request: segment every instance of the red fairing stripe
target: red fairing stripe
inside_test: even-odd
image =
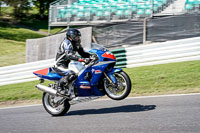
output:
[[[116,57],[114,56],[115,55],[110,52],[105,52],[102,56],[102,57],[109,58],[115,60],[116,60]]]
[[[49,68],[44,68],[46,69],[42,69],[34,72],[36,74],[43,75],[47,75],[49,70]]]

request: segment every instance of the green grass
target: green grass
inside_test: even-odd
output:
[[[2,86],[0,89],[0,102],[3,102],[13,100],[26,100],[28,99],[29,100],[42,98],[41,97],[42,92],[38,90],[34,87],[38,82],[39,81],[33,81],[35,82],[30,82],[17,84]]]
[[[159,65],[149,66],[134,68],[125,68],[124,71],[126,71],[130,77],[132,82],[132,91],[130,96],[153,95],[167,94],[188,93],[199,93],[200,91],[200,61],[191,61],[189,62],[175,63]],[[11,100],[26,100],[41,99],[41,96],[42,92],[38,90],[34,87],[39,81],[33,81],[35,82],[30,82],[11,85],[0,86],[0,102],[3,102]]]
[[[18,64],[25,63],[25,42],[14,41],[12,40],[0,39],[0,67],[5,66]]]
[[[42,35],[30,30],[21,28],[18,28],[14,26],[4,22],[0,22],[0,67],[5,66],[18,64],[25,63],[25,50],[26,52],[25,43],[26,39],[30,39],[44,37],[44,35]]]
[[[39,34],[31,30],[26,29],[22,28],[18,28],[12,25],[1,22],[0,23],[0,39],[4,39],[17,41],[21,41],[25,42],[27,38],[28,39],[31,39],[44,37],[44,35]]]
[[[200,92],[200,61],[192,61],[190,62],[174,63],[159,65],[150,66],[135,68],[128,68],[124,69],[129,75],[131,77],[133,89],[132,92],[133,95],[146,95],[163,94],[184,93],[189,93]]]

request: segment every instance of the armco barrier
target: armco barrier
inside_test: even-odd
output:
[[[33,71],[40,70],[38,69],[46,68],[50,66],[53,66],[54,62],[55,59],[48,59],[50,60],[45,60],[34,62],[22,64],[10,66],[5,67],[1,67],[0,70],[0,86],[3,85],[18,83],[26,82],[31,81],[38,80],[38,78],[37,77],[33,75]]]
[[[122,67],[120,68],[129,67],[135,67],[151,65],[160,64],[170,63],[175,62],[179,62],[195,60],[200,60],[200,37],[195,37],[197,38],[184,39],[180,40],[157,43],[146,45],[141,45],[127,48],[123,48],[112,50],[111,51],[113,52],[117,59],[116,67]],[[39,79],[35,76],[34,76],[32,72],[40,69],[45,68],[52,66],[53,66],[54,62],[54,59],[47,59],[49,60],[44,60],[40,61],[17,65],[5,67],[1,67],[0,70],[0,86],[3,85],[18,83],[32,81]]]
[[[171,41],[146,45],[142,45],[123,49],[116,50],[114,50],[119,52],[117,53],[113,53],[116,55],[118,63],[117,61],[116,65],[118,67],[136,67],[146,65],[150,65],[167,63],[184,61],[193,60],[200,60],[200,58],[197,57],[200,56],[200,37],[196,37],[194,38],[186,39]]]

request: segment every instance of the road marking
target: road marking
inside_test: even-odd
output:
[[[176,94],[162,95],[148,96],[144,96],[130,97],[125,98],[127,99],[139,99],[152,98],[166,97],[170,97],[181,96],[187,96],[200,95],[200,93],[192,93],[188,94]],[[109,100],[113,100],[111,99],[108,98],[104,99],[98,99],[93,101],[98,101]]]
[[[145,96],[131,97],[126,98],[129,99],[133,99],[136,98],[134,99],[141,98],[155,98],[159,97],[157,98],[162,97],[169,97],[182,96],[187,96],[200,95],[200,93],[191,93],[189,94],[176,94],[162,95],[149,96]]]
[[[149,96],[145,96],[131,97],[125,98],[128,99],[137,99],[152,98],[167,97],[183,96],[189,96],[200,95],[200,93],[192,93],[188,94],[177,94],[165,95],[161,95]],[[43,104],[37,104],[33,105],[29,105],[21,106],[10,107],[0,108],[0,110],[9,109],[22,108],[27,107],[31,107],[40,106]],[[94,101],[102,101],[111,100],[113,99],[106,98],[105,99],[101,99],[93,100]]]
[[[43,104],[36,104],[32,105],[27,105],[21,106],[9,107],[0,108],[0,110],[9,109],[22,108],[26,107],[30,107],[41,106]]]

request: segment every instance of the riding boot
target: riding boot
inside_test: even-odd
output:
[[[68,84],[68,76],[64,76],[64,78],[63,76],[61,80],[60,78],[59,85],[62,90],[64,90],[64,86],[65,88]]]

